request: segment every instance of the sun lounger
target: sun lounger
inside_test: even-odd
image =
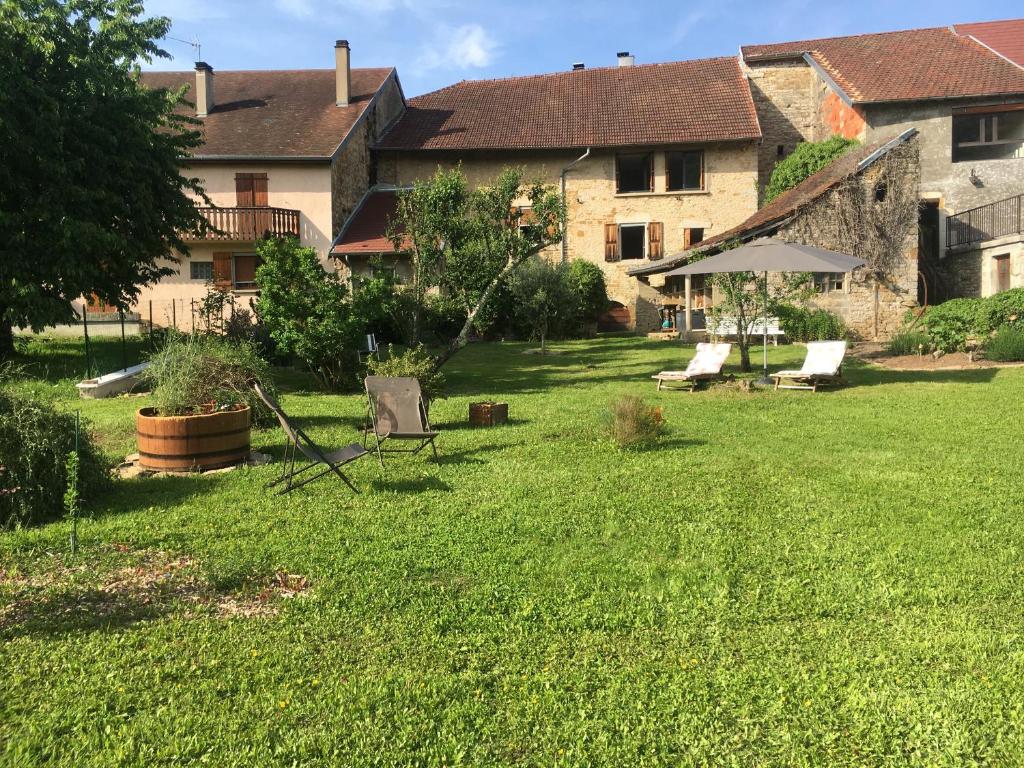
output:
[[[285,494],[331,472],[338,477],[354,492],[359,492],[340,468],[344,465],[368,454],[364,447],[355,443],[334,451],[326,451],[313,442],[301,429],[294,425],[274,399],[270,397],[260,384],[256,383],[254,387],[257,394],[267,407],[274,413],[286,435],[287,441],[282,467],[282,473],[279,478],[267,484],[267,488],[286,483],[277,493]],[[296,483],[295,478],[320,465],[324,465],[325,469]],[[295,463],[298,452],[311,462],[296,470]]]
[[[375,437],[375,448],[382,468],[384,467],[383,452],[402,452],[417,453],[429,444],[437,461],[438,455],[434,442],[439,433],[431,430],[427,413],[418,380],[413,377],[395,377],[367,376],[364,381],[368,399],[369,416],[371,424],[364,432],[364,447],[368,435],[372,432]],[[388,440],[418,441],[418,446],[408,449],[385,449],[381,446]]]
[[[798,370],[783,370],[770,375],[775,381],[775,389],[808,389],[815,392],[819,386],[842,384],[841,369],[847,345],[846,341],[817,341],[807,343],[807,352],[802,368]]]
[[[657,381],[657,389],[679,389],[688,388],[692,391],[698,383],[710,381],[721,377],[722,368],[731,350],[731,343],[697,343],[695,355],[684,371],[663,371],[651,377]]]

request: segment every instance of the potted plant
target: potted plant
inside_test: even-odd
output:
[[[141,408],[135,417],[140,465],[152,469],[178,471],[199,471],[232,465],[247,460],[250,448],[250,430],[254,415],[263,417],[262,407],[251,387],[253,380],[269,383],[269,368],[249,343],[234,343],[216,336],[170,334],[162,348],[153,355],[143,377],[152,389],[153,405]]]

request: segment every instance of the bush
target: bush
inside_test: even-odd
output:
[[[986,358],[994,361],[1009,362],[1015,362],[1024,361],[1024,329],[1007,325],[1000,328],[993,337],[989,339],[984,348]]]
[[[75,448],[75,414],[58,411],[48,404],[27,396],[19,395],[0,389],[0,527],[13,527],[40,523],[60,518],[64,512],[64,496],[67,485],[67,457]],[[83,420],[80,426],[79,444],[78,487],[83,506],[95,501],[109,482],[102,457],[90,439],[88,422]]]
[[[779,319],[781,328],[790,341],[803,342],[825,340],[839,340],[846,337],[846,328],[841,318],[831,312],[821,309],[810,309],[789,304],[779,304],[774,310]]]
[[[931,340],[928,334],[920,331],[903,330],[894,335],[885,347],[889,355],[900,356],[912,355],[930,349]]]
[[[640,447],[652,444],[664,432],[664,422],[662,408],[649,406],[641,397],[626,395],[613,402],[611,408],[609,431],[612,438],[620,448]]]
[[[951,300],[929,308],[922,317],[922,323],[936,348],[944,352],[950,352],[964,349],[968,338],[984,336],[989,332],[983,319],[984,299],[972,298],[960,298]]]
[[[1018,288],[1000,292],[981,300],[981,305],[978,316],[979,327],[984,335],[988,335],[1005,326],[1024,325],[1024,288]]]
[[[439,295],[427,295],[423,310],[423,328],[426,333],[439,341],[447,342],[458,335],[465,323],[468,313],[463,302],[457,298]]]
[[[396,377],[412,377],[418,380],[425,400],[433,400],[445,397],[446,382],[443,374],[435,369],[434,361],[421,344],[396,355],[393,345],[388,344],[388,355],[380,360],[371,357],[367,366],[369,375]]]
[[[777,163],[766,186],[762,205],[766,204],[782,193],[794,187],[807,178],[828,165],[858,143],[856,140],[846,139],[837,135],[821,142],[809,142],[799,143],[793,152]]]
[[[259,355],[254,346],[247,342],[234,343],[220,336],[169,334],[163,347],[150,357],[150,364],[141,376],[151,386],[155,407],[160,415],[189,415],[244,404],[251,408],[253,420],[258,423],[268,423],[274,419],[252,389],[252,383],[257,380],[273,393],[273,388],[268,365]]]
[[[608,309],[609,301],[604,274],[600,267],[593,263],[582,259],[576,259],[569,263],[566,277],[569,283],[570,288],[576,299],[578,315],[578,324],[583,325],[595,322],[600,315]]]
[[[542,353],[545,349],[546,339],[565,337],[576,324],[579,316],[576,297],[570,284],[568,266],[536,256],[522,263],[512,274],[509,283],[510,292],[515,299],[516,324],[527,330],[529,337],[539,339]]]
[[[266,325],[256,319],[253,313],[247,309],[236,309],[224,324],[224,334],[227,339],[235,343],[247,343],[253,346],[260,356],[268,362],[280,361],[275,344]]]

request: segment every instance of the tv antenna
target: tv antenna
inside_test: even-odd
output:
[[[192,40],[187,40],[170,36],[168,35],[166,39],[189,45],[192,47],[194,54],[194,61],[201,61],[201,45],[198,36],[193,36]]]

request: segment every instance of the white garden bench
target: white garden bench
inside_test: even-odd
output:
[[[717,318],[708,316],[706,323],[706,334],[712,338],[727,337],[733,337],[738,335],[738,318],[725,316]],[[784,331],[780,328],[779,317],[769,317],[767,324],[767,334],[772,340],[773,344],[777,345],[779,337],[784,335]],[[765,322],[762,317],[748,322],[747,336],[756,338],[765,336]]]

